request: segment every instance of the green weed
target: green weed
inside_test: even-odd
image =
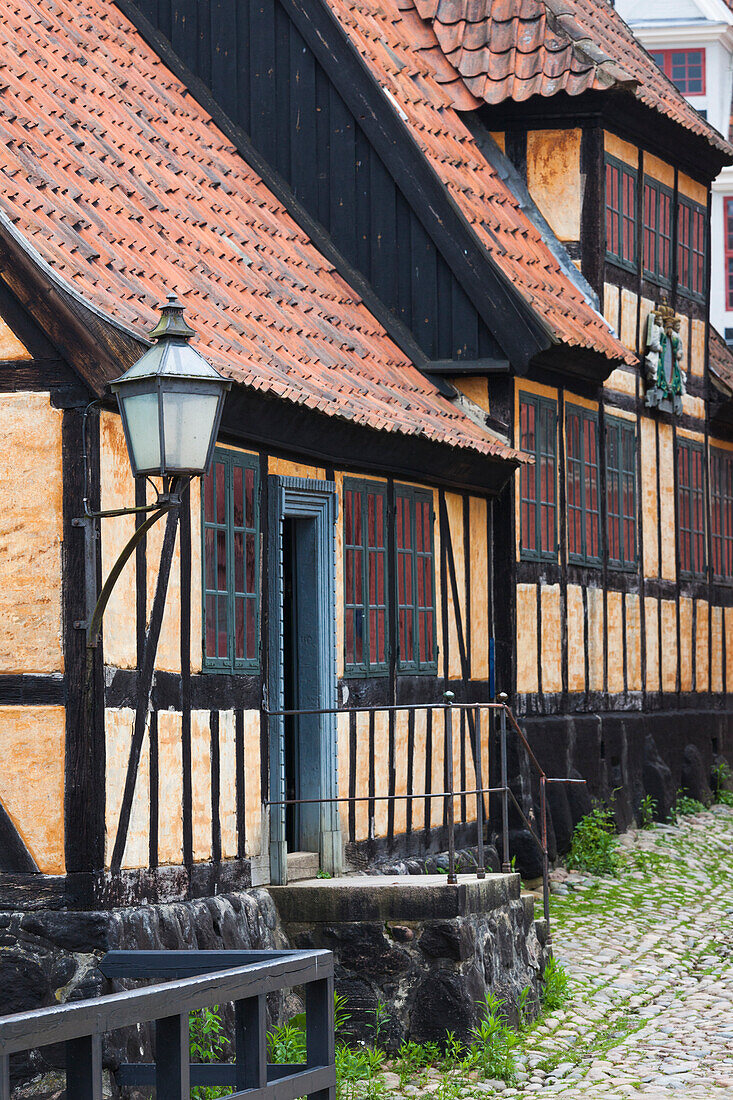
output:
[[[657,807],[657,802],[653,799],[651,795],[647,794],[641,800],[638,813],[640,828],[645,829],[652,828],[654,823],[654,817]]]
[[[713,802],[729,806],[733,806],[733,792],[730,788],[731,781],[733,778],[733,773],[726,761],[722,761],[712,769],[712,782]]]
[[[542,982],[541,1003],[544,1009],[552,1011],[561,1007],[569,998],[569,977],[566,971],[552,956],[546,963]]]
[[[580,820],[575,828],[567,861],[568,868],[584,871],[597,875],[614,874],[618,866],[617,836],[612,811],[597,805],[591,812]]]
[[[519,1042],[519,1037],[515,1031],[507,1025],[505,1014],[501,1011],[503,1002],[489,992],[485,999],[485,1014],[478,1024],[472,1029],[472,1041],[464,1064],[471,1068],[477,1068],[484,1077],[501,1079],[508,1084],[514,1082],[516,1070],[516,1057],[515,1052]]]
[[[704,811],[706,808],[702,802],[687,795],[680,789],[678,789],[675,802],[670,810],[669,819],[671,823],[675,824],[680,816],[693,815]]]
[[[212,1008],[205,1008],[191,1013],[189,1017],[189,1046],[191,1060],[196,1063],[214,1063],[222,1061],[228,1044],[223,1032],[223,1027],[218,1004]],[[191,1100],[213,1100],[217,1098],[230,1096],[232,1090],[227,1087],[211,1087],[199,1086],[191,1090]]]

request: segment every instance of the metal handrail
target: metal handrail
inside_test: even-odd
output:
[[[117,959],[109,972],[118,976],[141,977],[134,957],[144,954],[147,975],[164,972],[174,962],[179,978],[142,988],[7,1016],[0,1019],[0,1100],[10,1100],[10,1055],[60,1042],[66,1043],[66,1095],[77,1100],[99,1100],[102,1095],[102,1038],[106,1032],[155,1021],[156,1061],[151,1065],[124,1065],[120,1071],[125,1084],[155,1085],[157,1100],[189,1100],[191,1084],[233,1084],[237,1090],[230,1098],[256,1097],[260,1100],[292,1100],[305,1095],[335,1100],[335,1070],[333,1000],[333,957],[330,951],[192,952],[110,952],[105,960]],[[305,1065],[267,1067],[266,1055],[267,993],[302,985],[306,987],[306,1021],[307,1061]],[[235,1063],[192,1067],[189,1058],[189,1012],[229,1001],[235,1003]],[[120,965],[120,957],[127,957],[131,966]],[[241,955],[245,965],[236,965],[237,955]],[[200,955],[207,955],[203,973]]]
[[[405,794],[376,794],[315,798],[267,800],[265,806],[280,807],[299,805],[374,802],[421,801],[431,799],[444,799],[448,839],[448,884],[457,884],[455,848],[454,804],[457,797],[476,796],[477,854],[476,874],[479,879],[485,877],[484,839],[484,796],[499,793],[502,797],[502,868],[504,873],[512,872],[509,857],[509,803],[510,797],[542,855],[543,911],[547,933],[547,944],[551,945],[549,901],[549,864],[546,789],[547,783],[585,784],[585,780],[547,776],[540,764],[508,705],[507,695],[500,695],[498,702],[462,702],[454,700],[452,692],[446,692],[443,701],[432,703],[408,704],[387,704],[359,707],[333,707],[272,710],[263,705],[262,710],[267,717],[289,717],[435,711],[443,711],[446,716],[444,746],[447,789],[443,791],[427,791]],[[530,762],[539,773],[542,832],[538,835],[533,825],[522,810],[508,783],[507,744],[507,716]],[[452,713],[455,709],[473,715],[477,786],[456,791],[453,784],[453,756]],[[481,710],[500,713],[499,737],[501,786],[485,788],[481,781]]]

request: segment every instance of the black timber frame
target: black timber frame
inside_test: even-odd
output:
[[[459,285],[516,368],[522,371],[534,356],[552,347],[554,341],[546,324],[512,287],[443,185],[324,0],[277,0],[350,113],[352,125],[359,128],[419,220]],[[223,109],[224,91],[214,95],[205,80],[220,84],[225,72],[211,72],[211,62],[201,59],[207,47],[181,36],[181,27],[195,25],[197,2],[179,0],[180,7],[187,10],[189,25],[177,14],[172,0],[116,0],[117,5],[233,142],[235,146],[330,259],[339,236],[332,229],[330,246],[327,231],[305,212],[273,165],[274,154],[259,155],[237,119]],[[275,111],[274,86],[257,106],[258,111]],[[364,282],[364,265],[358,283],[353,263],[348,271],[336,265],[353,286]],[[232,47],[218,51],[222,66],[236,66]],[[387,326],[383,305],[375,315]],[[274,26],[266,28],[270,40],[276,34]],[[573,358],[578,349],[566,349],[566,357]],[[612,369],[610,361],[603,359],[606,374]],[[365,302],[371,309],[375,290]],[[170,42],[177,34],[178,53]],[[393,257],[384,256],[384,264],[394,263]],[[350,211],[350,227],[358,211]],[[412,331],[412,339],[419,342],[419,334]]]

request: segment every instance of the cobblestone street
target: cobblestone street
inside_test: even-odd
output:
[[[547,1015],[527,1036],[519,1086],[501,1091],[504,1096],[558,1095],[569,1098],[673,1097],[696,1098],[733,1097],[733,809],[717,806],[710,811],[680,818],[680,823],[627,834],[621,838],[622,866],[616,879],[571,876],[567,892],[552,899],[554,953],[570,974],[572,997],[563,1008]]]

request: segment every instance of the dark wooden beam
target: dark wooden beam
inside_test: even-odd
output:
[[[314,460],[317,465],[331,464],[351,472],[380,473],[428,484],[448,487],[452,491],[467,489],[483,495],[494,495],[504,485],[518,464],[514,461],[480,453],[470,448],[452,447],[414,435],[368,429],[339,417],[328,416],[239,386],[227,395],[220,433],[223,439],[246,446],[266,448],[270,452]]]
[[[62,413],[62,454],[63,486],[62,613],[66,680],[65,825],[65,859],[67,872],[92,872],[104,867],[105,813],[105,751],[103,650],[102,639],[96,648],[87,648],[86,632],[74,624],[86,619],[85,548],[84,530],[73,526],[73,519],[83,515],[85,490],[82,457],[82,412],[76,408]],[[97,412],[88,417],[87,438],[91,477],[91,508],[99,508],[99,422]]]
[[[114,873],[120,870],[126,844],[139,764],[150,704],[150,694],[158,642],[164,611],[179,519],[180,507],[172,507],[168,513],[160,560],[156,590],[146,637],[143,663],[139,676],[137,705],[124,790],[111,862],[111,869]]]

